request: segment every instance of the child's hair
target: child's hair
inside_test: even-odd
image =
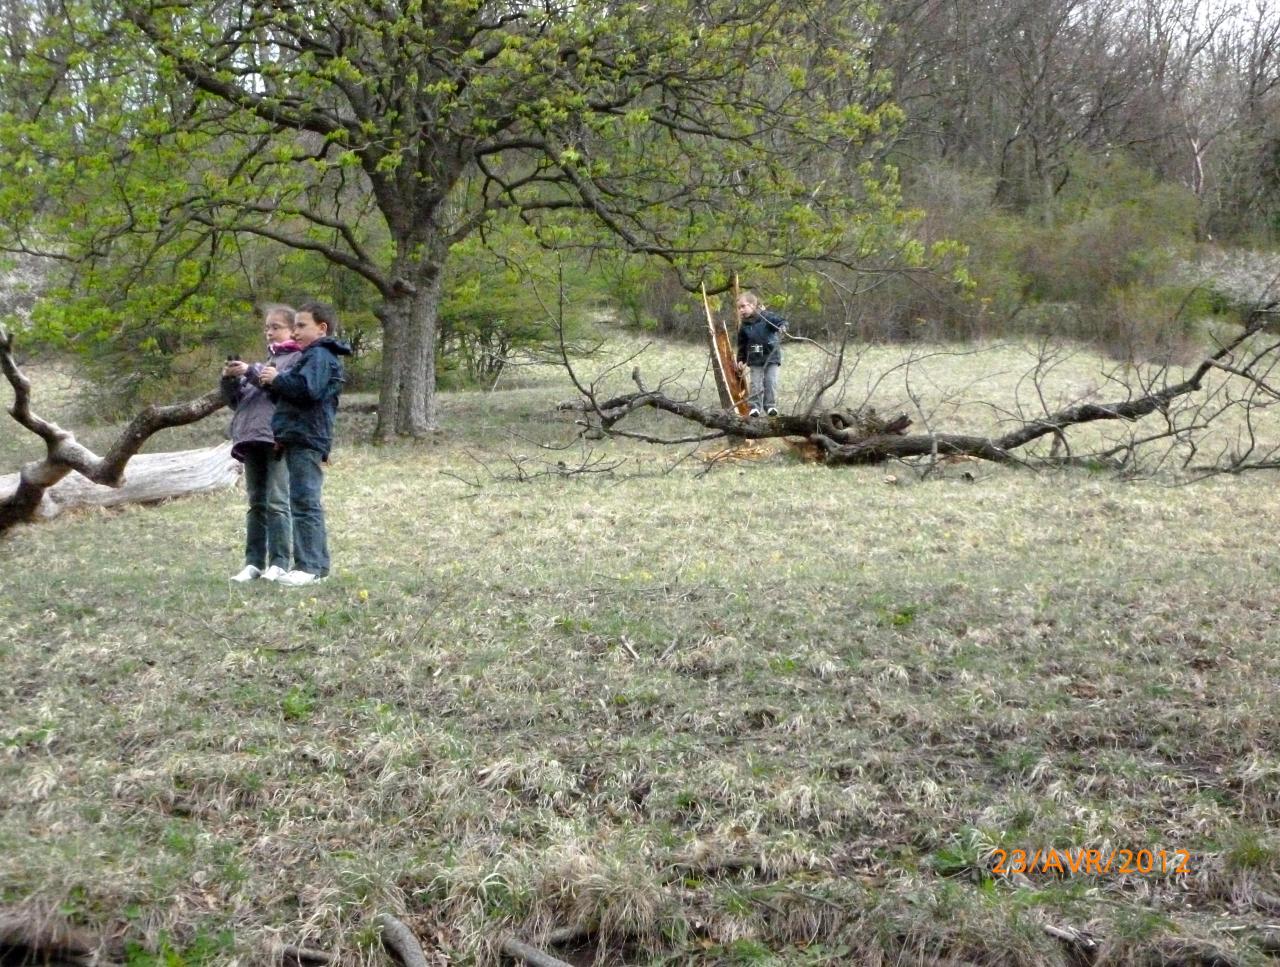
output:
[[[264,322],[268,321],[275,316],[282,316],[290,327],[293,325],[296,315],[294,308],[289,305],[281,303],[268,303],[262,307],[262,318]]]
[[[302,303],[298,308],[297,313],[309,313],[317,323],[324,323],[327,328],[327,336],[332,337],[337,337],[339,324],[336,310],[329,304],[316,301]]]
[[[764,308],[764,304],[758,295],[754,292],[750,290],[744,290],[739,293],[738,300],[745,301],[758,310]]]

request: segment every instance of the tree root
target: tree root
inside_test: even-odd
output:
[[[507,937],[502,942],[501,951],[510,957],[534,967],[573,967],[569,964],[530,945],[511,937]]]
[[[381,931],[382,942],[389,952],[405,967],[429,967],[421,946],[412,931],[399,919],[384,913],[377,916],[376,923]]]

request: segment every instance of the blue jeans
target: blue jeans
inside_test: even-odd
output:
[[[244,474],[249,506],[246,515],[245,563],[261,570],[270,564],[286,570],[290,568],[292,544],[288,469],[283,461],[274,459],[271,444],[244,445]]]
[[[778,374],[779,364],[773,364],[761,367],[750,366],[750,393],[748,400],[751,408],[761,410],[776,407],[777,403]]]
[[[303,446],[287,445],[284,452],[289,474],[289,489],[292,520],[294,569],[325,577],[331,568],[321,494],[323,483],[322,456],[320,452]]]

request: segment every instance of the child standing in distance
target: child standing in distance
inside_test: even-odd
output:
[[[232,442],[232,456],[243,463],[248,505],[246,520],[245,566],[230,580],[241,583],[256,579],[275,580],[291,569],[291,528],[288,475],[285,463],[274,458],[274,440],[271,423],[276,405],[258,381],[263,365],[229,359],[221,372],[220,388],[224,401],[234,412],[229,431]],[[264,312],[264,331],[271,365],[279,372],[285,372],[299,360],[300,348],[291,338],[295,310],[285,305],[269,305]]]
[[[277,579],[285,586],[305,586],[326,577],[331,567],[321,495],[323,480],[322,463],[328,458],[332,445],[334,423],[344,376],[341,357],[351,354],[350,346],[337,340],[338,319],[332,306],[311,301],[297,309],[292,336],[302,349],[300,361],[285,373],[268,365],[259,378],[277,404],[272,423],[274,438],[288,468],[293,539],[294,569]]]
[[[749,417],[759,417],[762,406],[769,417],[778,416],[777,403],[778,371],[782,360],[780,345],[782,334],[788,324],[784,318],[767,310],[760,298],[753,291],[743,291],[736,302],[740,323],[738,334],[737,358],[739,373],[749,366],[750,374]]]

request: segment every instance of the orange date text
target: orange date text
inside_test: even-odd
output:
[[[1164,874],[1183,875],[1191,873],[1191,853],[1184,850],[1110,848],[1106,849],[1078,848],[1050,848],[1037,849],[994,849],[991,854],[993,859],[992,874],[999,876],[1018,874],[1095,875],[1133,875]]]

